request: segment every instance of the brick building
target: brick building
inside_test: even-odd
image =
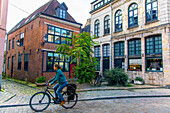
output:
[[[35,82],[36,78],[42,76],[44,76],[48,79],[52,78],[55,74],[54,70],[53,69],[53,63],[57,63],[62,66],[62,69],[67,78],[71,77],[72,68],[74,64],[70,64],[70,58],[66,56],[60,55],[57,53],[55,53],[55,46],[59,46],[61,44],[66,43],[70,43],[64,39],[71,38],[73,34],[77,34],[80,33],[82,24],[76,22],[72,16],[68,13],[68,8],[64,2],[60,4],[57,0],[50,0],[49,2],[39,8],[26,18],[22,20],[8,32],[7,47],[6,75],[11,77],[14,78]]]
[[[94,56],[97,57],[100,64],[98,67],[98,72],[99,70],[102,74],[105,69],[110,69],[115,67],[124,68],[129,75],[129,77],[132,81],[136,77],[142,77],[148,85],[149,84],[168,86],[170,85],[170,24],[170,0],[96,0],[91,3],[91,30],[98,38],[94,41],[99,41],[100,45],[94,48],[95,53]]]

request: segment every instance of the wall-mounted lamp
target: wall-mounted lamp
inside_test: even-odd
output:
[[[20,46],[20,41],[18,39],[16,42],[17,47],[18,46]]]

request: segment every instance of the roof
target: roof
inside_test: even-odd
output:
[[[38,17],[41,13],[53,16],[57,15],[56,14],[56,8],[61,4],[56,0],[50,0],[50,1],[42,6],[36,10],[26,18],[24,18],[16,25],[7,33],[9,34],[15,31],[26,24]],[[68,20],[70,22],[77,23],[73,17],[67,12],[67,16],[66,20]],[[64,4],[66,3],[61,3]],[[59,17],[58,19],[60,19]]]

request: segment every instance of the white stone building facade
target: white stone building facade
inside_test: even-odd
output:
[[[99,37],[94,40],[99,42],[99,46],[95,46],[94,51],[95,51],[94,55],[98,60],[101,65],[97,67],[101,74],[106,69],[110,69],[115,67],[124,68],[127,73],[128,73],[130,80],[134,80],[136,76],[137,77],[142,77],[145,81],[146,84],[151,84],[155,85],[168,86],[170,85],[170,0],[96,0],[91,3],[91,34]]]

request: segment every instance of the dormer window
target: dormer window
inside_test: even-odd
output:
[[[62,9],[60,9],[59,16],[61,18],[65,19],[66,17],[66,11]]]
[[[67,17],[67,12],[68,8],[64,2],[62,4],[58,5],[59,6],[55,9],[57,9],[56,12],[57,17],[64,19],[68,18]]]

